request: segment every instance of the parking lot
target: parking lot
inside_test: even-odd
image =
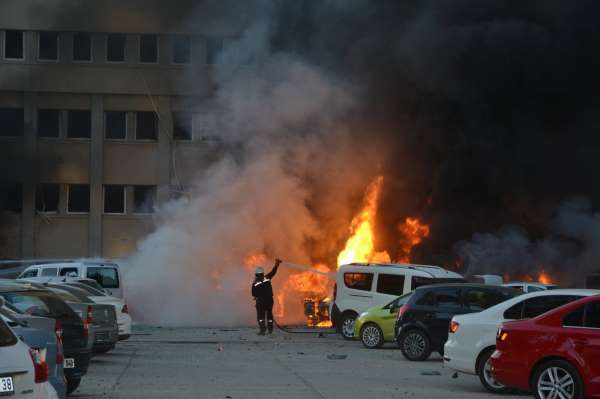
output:
[[[164,328],[137,326],[130,340],[121,342],[114,351],[94,358],[87,375],[72,397],[85,398],[262,398],[370,398],[492,398],[498,396],[486,393],[476,377],[463,375],[452,378],[453,372],[443,368],[440,356],[434,356],[427,362],[408,362],[392,344],[378,350],[367,350],[358,342],[343,341],[338,335],[290,334],[278,331],[271,337],[256,336],[254,328]]]

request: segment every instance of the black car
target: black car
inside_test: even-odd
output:
[[[54,293],[44,289],[37,288],[31,284],[5,281],[0,281],[0,294],[12,308],[22,313],[55,319],[59,321],[62,329],[62,335],[64,359],[64,372],[67,383],[67,393],[73,392],[79,385],[82,377],[86,374],[92,354],[91,345],[88,340],[89,330],[85,327],[81,318],[62,300]]]
[[[517,290],[500,286],[477,284],[440,284],[418,287],[408,302],[400,308],[396,325],[396,340],[405,358],[412,361],[419,361],[426,360],[433,350],[443,355],[443,347],[448,338],[449,325],[453,316],[461,314],[479,312],[522,293]]]

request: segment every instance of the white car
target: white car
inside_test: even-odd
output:
[[[358,263],[343,265],[337,270],[336,281],[330,313],[333,324],[345,339],[353,339],[354,333],[354,323],[359,314],[375,306],[382,306],[407,293],[412,291],[420,286],[438,283],[459,282],[464,282],[463,277],[459,274],[449,271],[437,266],[406,264]]]
[[[553,290],[559,288],[556,284],[546,284],[534,282],[510,282],[502,285],[504,286],[514,288],[519,290],[525,293],[529,293],[538,291],[549,290]]]
[[[491,392],[504,393],[509,389],[493,379],[490,373],[491,368],[489,360],[495,349],[497,331],[502,322],[536,317],[548,311],[583,297],[600,294],[600,290],[574,289],[558,289],[556,290],[544,290],[518,296],[489,308],[481,312],[455,316],[452,319],[449,329],[449,336],[444,348],[444,365],[459,372],[478,375],[483,386]]]
[[[37,350],[31,349],[19,339],[15,335],[3,320],[0,317],[0,396],[10,396],[11,398],[36,399],[53,399],[58,398],[56,391],[48,381],[48,365],[45,358],[45,350]]]

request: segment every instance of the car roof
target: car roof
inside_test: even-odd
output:
[[[70,261],[67,260],[63,261],[58,261],[46,263],[39,263],[28,266],[25,270],[26,270],[38,267],[68,267],[97,266],[113,267],[118,269],[118,264],[112,262],[94,261]]]
[[[434,284],[421,286],[415,289],[418,290],[425,290],[441,288],[451,288],[455,287],[468,288],[502,288],[507,289],[513,291],[510,287],[506,287],[498,285],[489,284],[473,283],[441,283],[439,284]]]
[[[447,277],[449,276],[453,278],[463,278],[460,274],[443,268],[438,266],[415,264],[393,263],[366,262],[366,263],[357,262],[341,265],[339,270],[355,267],[395,269],[398,270],[409,270],[424,273],[436,278]]]
[[[505,286],[514,285],[519,285],[524,284],[542,286],[555,286],[558,284],[546,283],[535,282],[521,281],[510,281],[512,282],[502,284]]]
[[[44,291],[44,288],[37,284],[29,282],[22,281],[18,281],[6,279],[0,279],[0,292],[28,291]]]

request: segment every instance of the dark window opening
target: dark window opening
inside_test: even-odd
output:
[[[24,35],[23,31],[17,30],[6,30],[5,32],[4,53],[4,57],[8,59],[24,59]]]
[[[87,277],[96,281],[104,288],[119,288],[119,278],[118,274],[117,269],[110,267],[98,267],[87,267]]]
[[[173,114],[174,127],[173,130],[173,135],[175,140],[186,140],[188,141],[192,139],[193,125],[193,114],[188,112],[177,112]]]
[[[68,112],[68,130],[67,134],[69,138],[91,138],[91,112],[88,110],[72,110]]]
[[[60,188],[59,184],[38,184],[36,192],[36,210],[40,212],[58,212],[59,202],[59,194]]]
[[[134,195],[133,202],[133,213],[153,213],[156,200],[156,187],[154,186],[139,185],[133,187]]]
[[[0,108],[0,137],[12,137],[23,136],[24,130],[24,110],[21,108]]]
[[[122,111],[107,111],[105,115],[106,115],[105,124],[105,138],[108,139],[122,140],[126,138],[126,125],[127,123],[126,112]]]
[[[65,276],[69,274],[69,273],[73,273],[78,276],[79,272],[79,269],[75,267],[64,267],[60,269],[59,275],[61,276]]]
[[[188,36],[179,35],[181,36],[174,36],[173,45],[173,62],[180,64],[189,64],[191,61],[191,38]]]
[[[58,60],[58,44],[59,38],[57,32],[39,32],[39,50],[38,55],[40,60]]]
[[[88,213],[90,206],[90,190],[89,185],[81,184],[75,184],[69,185],[68,200],[68,212],[75,213]]]
[[[466,298],[466,303],[468,307],[472,310],[477,311],[475,312],[484,310],[501,302],[510,298],[505,293],[493,290],[471,288],[467,291]]]
[[[0,210],[18,213],[22,212],[22,185],[19,183],[2,183],[0,186]]]
[[[528,299],[524,301],[524,309],[522,314],[522,318],[534,318],[555,308],[561,306],[579,298],[575,298],[571,296],[563,295],[559,295],[555,296],[542,296]]]
[[[58,138],[60,134],[60,110],[39,109],[38,111],[37,128],[39,137],[50,138]]]
[[[504,312],[504,319],[511,320],[519,320],[522,318],[522,314],[524,303],[525,302],[521,302],[519,303],[514,305],[508,309]]]
[[[373,273],[344,273],[344,279],[345,285],[349,288],[358,290],[369,291],[371,290],[373,278]]]
[[[584,314],[584,307],[582,307],[567,315],[563,318],[563,326],[572,327],[581,327],[585,324],[583,324]]]
[[[211,65],[219,63],[219,57],[224,47],[224,38],[216,38],[208,38],[206,42],[206,63]]]
[[[404,291],[405,276],[403,275],[379,274],[377,284],[377,292],[385,294],[396,295],[402,295]]]
[[[122,214],[125,213],[125,186],[121,185],[104,185],[104,213]]]
[[[158,124],[157,115],[153,112],[136,112],[136,140],[156,140],[157,138]]]
[[[436,305],[440,307],[447,308],[457,309],[462,308],[460,297],[460,289],[449,288],[447,289],[442,289],[435,291],[435,297]]]
[[[123,34],[107,34],[107,61],[112,62],[125,62],[125,52],[126,36]]]
[[[585,327],[600,329],[600,303],[591,303],[585,306]]]
[[[74,34],[73,39],[73,61],[91,61],[91,34],[86,32],[80,32]]]
[[[140,56],[139,61],[142,63],[158,63],[158,43],[156,35],[140,35]]]

